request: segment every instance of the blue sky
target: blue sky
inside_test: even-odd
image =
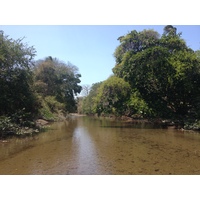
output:
[[[132,30],[142,31],[144,29],[153,29],[162,35],[163,31],[164,25],[153,25],[155,26],[147,25],[127,25],[76,25],[52,25],[46,26],[42,25],[38,26],[32,25],[9,25],[11,26],[1,25],[0,30],[3,30],[5,34],[14,39],[25,37],[23,41],[30,46],[34,46],[37,52],[35,60],[42,59],[48,56],[55,57],[63,61],[68,62],[68,61],[77,66],[82,76],[81,79],[81,85],[90,85],[97,82],[106,80],[112,73],[112,69],[115,65],[115,60],[113,54],[116,48],[119,44],[118,37],[126,34]],[[177,32],[182,32],[182,37],[186,42],[188,46],[194,50],[200,49],[200,26],[194,26],[190,25],[186,26],[179,26],[173,25],[177,28]]]

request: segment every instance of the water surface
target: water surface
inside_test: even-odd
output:
[[[165,174],[163,175],[174,174],[200,174],[200,137],[199,133],[187,132],[171,129],[166,129],[156,128],[151,125],[143,124],[136,124],[132,125],[128,124],[109,120],[86,117],[73,117],[66,121],[55,123],[51,125],[50,130],[31,137],[21,138],[12,138],[6,143],[0,141],[0,174],[50,174],[80,175],[84,174],[89,175],[106,174],[113,175],[117,174],[136,175]]]

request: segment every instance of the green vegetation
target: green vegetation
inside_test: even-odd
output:
[[[76,112],[76,104],[75,95],[81,92],[81,86],[79,86],[80,80],[81,75],[78,72],[77,67],[69,63],[67,64],[51,57],[47,57],[45,60],[41,60],[37,61],[33,70],[34,74],[34,88],[37,95],[42,105],[40,105],[41,109],[39,109],[40,113],[44,113],[46,118],[52,118],[53,113],[64,112],[64,113],[71,112]],[[42,99],[45,101],[41,101]]]
[[[122,115],[124,110],[126,110],[127,104],[127,102],[129,98],[130,92],[129,94],[130,89],[131,89],[129,84],[122,79],[115,76],[113,76],[111,77],[102,83],[98,90],[98,92],[95,99],[96,108],[95,111],[99,114],[97,115],[103,114],[101,113],[107,114],[111,113],[115,115]]]
[[[114,53],[116,64],[113,70],[114,75],[103,82],[96,90],[96,92],[93,91],[93,85],[89,95],[81,99],[82,111],[84,113],[103,115],[105,114],[124,115],[131,117],[169,119],[173,121],[178,121],[183,124],[185,128],[194,129],[200,129],[199,123],[200,115],[200,51],[195,52],[187,46],[185,41],[181,37],[181,33],[177,33],[175,27],[169,25],[164,28],[163,34],[160,36],[155,30],[144,30],[140,32],[134,30],[124,36],[118,38],[120,44],[116,49]]]
[[[120,43],[114,53],[116,63],[113,69],[113,75],[103,82],[93,84],[91,87],[83,85],[84,97],[74,98],[81,92],[82,88],[79,84],[81,76],[78,71],[78,68],[72,64],[63,62],[56,58],[49,56],[44,59],[35,61],[36,50],[21,42],[24,39],[12,40],[1,31],[0,32],[0,137],[12,134],[23,134],[30,128],[34,129],[35,125],[34,121],[39,118],[52,121],[62,119],[69,113],[78,111],[80,114],[111,116],[125,116],[133,118],[151,118],[182,123],[182,128],[200,130],[200,50],[194,52],[181,37],[181,33],[177,33],[176,28],[170,25],[165,27],[161,36],[155,30],[144,30],[140,32],[134,30],[127,34],[118,38]]]
[[[97,83],[93,84],[88,95],[85,97],[79,97],[78,100],[78,111],[80,114],[84,114],[93,115],[96,113],[96,97],[98,93],[98,88],[101,86],[102,82]]]
[[[0,137],[16,134],[22,134],[27,133],[30,128],[34,130],[35,125],[34,121],[38,118],[49,120],[57,120],[65,117],[67,113],[76,111],[76,104],[75,95],[81,92],[80,79],[81,76],[78,72],[78,68],[70,63],[64,63],[55,58],[54,59],[50,56],[43,60],[33,61],[36,51],[33,47],[30,47],[26,44],[22,43],[22,39],[15,40],[11,39],[0,30],[0,106]]]

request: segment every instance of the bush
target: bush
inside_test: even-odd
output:
[[[44,119],[47,120],[54,121],[58,119],[60,114],[62,113],[65,107],[66,106],[62,103],[58,102],[54,96],[48,96],[44,98],[42,96],[38,96],[38,101],[40,105],[39,112],[39,117]]]
[[[65,105],[57,101],[55,97],[53,96],[48,96],[44,98],[46,99],[45,100],[48,106],[52,112],[58,112],[60,110],[64,110],[65,106]]]
[[[15,123],[13,123],[11,117],[1,116],[0,119],[0,137],[3,137],[9,135],[13,135],[18,133],[20,128],[19,125],[18,125]]]
[[[194,121],[189,121],[185,123],[184,128],[184,129],[189,130],[196,130],[200,131],[200,120],[196,120]]]

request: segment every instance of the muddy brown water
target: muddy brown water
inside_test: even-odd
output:
[[[85,117],[79,117],[75,116],[64,122],[53,123],[47,131],[31,137],[21,138],[14,138],[10,139],[6,142],[0,141],[0,174],[4,174],[35,175],[33,174],[46,175],[59,174],[70,175],[118,175],[122,174],[129,175],[153,175],[162,174],[164,175],[173,174],[177,175],[182,174],[188,175],[193,174],[200,174],[200,134],[193,132],[187,132],[171,129],[156,128],[151,125],[143,124],[130,124],[108,120]]]

